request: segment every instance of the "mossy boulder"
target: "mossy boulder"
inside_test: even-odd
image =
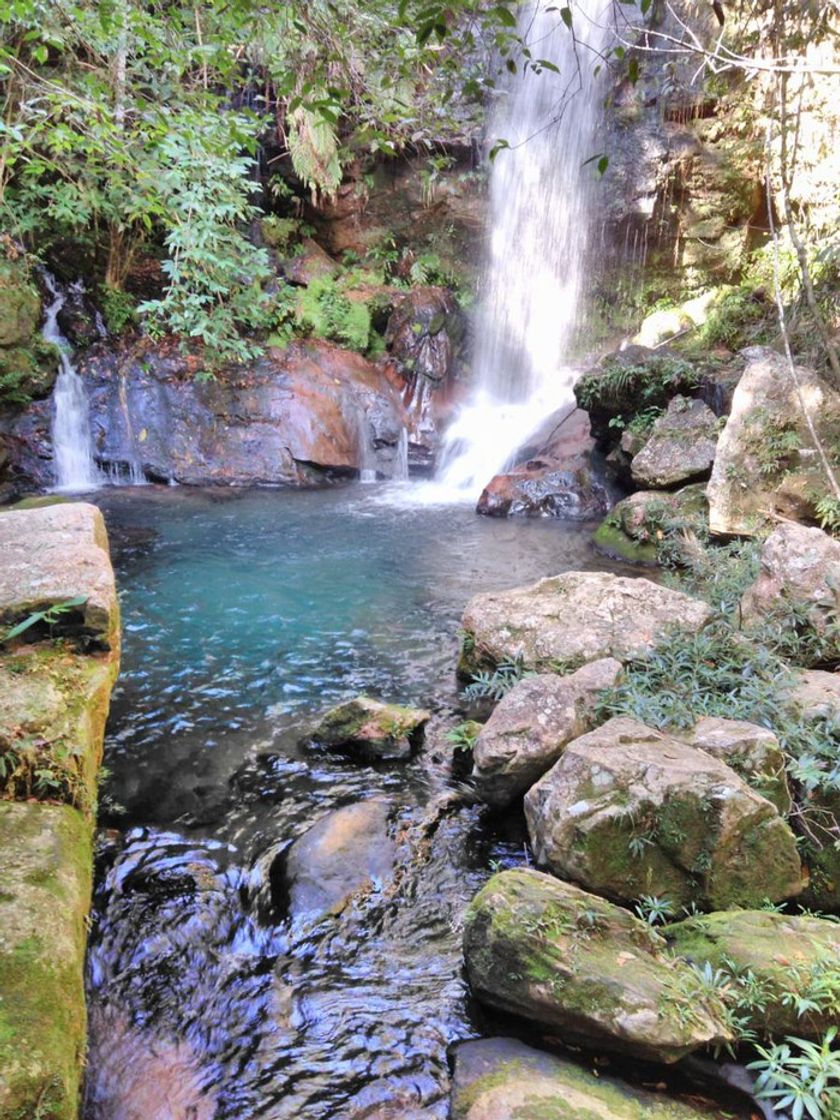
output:
[[[805,670],[798,674],[796,683],[790,693],[790,702],[797,707],[803,719],[809,720],[821,717],[840,720],[840,672],[828,672],[821,670]]]
[[[830,492],[809,428],[809,418],[835,470],[840,463],[840,395],[811,369],[798,366],[795,380],[785,359],[772,350],[757,347],[748,352],[749,360],[733,396],[731,411],[719,440],[715,462],[708,488],[711,531],[723,535],[754,535],[781,518],[810,522],[816,519],[816,501]]]
[[[461,622],[464,636],[459,672],[467,677],[477,670],[519,660],[525,669],[540,670],[558,663],[577,666],[611,656],[622,662],[653,649],[665,629],[675,624],[693,633],[701,630],[711,616],[711,608],[700,600],[643,579],[633,579],[600,572],[569,572],[512,590],[479,594],[469,601]]]
[[[472,901],[467,913],[464,937],[466,968],[472,991],[481,1002],[560,1033],[565,1040],[601,1047],[642,1058],[670,1063],[707,1044],[726,1042],[730,1035],[716,1008],[699,993],[691,967],[666,956],[666,944],[650,927],[630,913],[572,885],[530,869],[504,871],[494,876]]]
[[[41,317],[41,301],[37,289],[32,281],[29,269],[24,259],[20,258],[15,260],[0,260],[0,348],[25,346],[38,331]]]
[[[568,675],[542,674],[523,679],[501,699],[487,722],[480,730],[474,747],[472,780],[480,797],[490,805],[503,808],[520,796],[558,760],[566,743],[583,734],[594,726],[596,705],[600,692],[615,685],[622,671],[622,664],[614,659],[603,659],[591,663]]]
[[[677,560],[685,547],[685,534],[707,534],[708,518],[705,488],[702,484],[692,484],[672,493],[654,490],[642,490],[617,503],[595,532],[593,542],[598,550],[608,555],[624,559],[631,563],[656,564],[667,549],[670,558],[676,549]]]
[[[408,758],[421,741],[425,725],[431,717],[431,713],[425,710],[384,703],[365,696],[358,696],[329,710],[321,719],[308,740],[311,744],[366,760],[387,760]]]
[[[697,965],[707,965],[728,975],[733,994],[739,995],[750,1026],[762,1036],[818,1036],[836,1021],[840,986],[840,923],[809,916],[793,916],[766,911],[746,910],[702,915],[668,926],[663,932],[675,953]]]
[[[661,1094],[634,1087],[611,1076],[592,1073],[569,1059],[530,1047],[515,1039],[493,1038],[459,1043],[454,1050],[454,1069],[450,1115],[453,1120],[704,1120],[713,1120],[717,1113],[709,1112],[696,1105],[666,1098]]]
[[[630,901],[649,894],[667,898],[674,908],[692,903],[710,909],[757,906],[768,898],[776,903],[802,892],[801,868],[795,837],[773,804],[750,788],[730,767],[708,754],[634,720],[621,716],[567,745],[558,763],[525,795],[525,812],[537,863],[615,901]]]
[[[713,412],[701,401],[678,396],[671,400],[665,413],[654,422],[650,435],[642,448],[632,459],[631,471],[634,482],[638,485],[655,489],[667,489],[709,476],[714,461],[718,436],[718,421]]]
[[[77,1120],[86,1041],[86,1021],[83,976],[87,918],[90,902],[92,867],[92,836],[90,822],[72,807],[31,802],[0,802],[0,932],[0,1120],[22,1120],[41,1116],[45,1120]]]
[[[58,374],[59,360],[57,349],[44,341],[38,336],[27,346],[0,348],[0,401],[5,401],[13,405],[23,405],[34,399],[39,401],[51,393]]]

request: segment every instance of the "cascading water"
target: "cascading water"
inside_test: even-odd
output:
[[[65,302],[65,297],[54,277],[45,272],[42,278],[53,300],[45,310],[45,321],[42,331],[43,338],[58,348],[60,365],[53,395],[53,421],[52,430],[55,470],[55,489],[59,491],[84,491],[97,488],[103,481],[94,461],[90,428],[88,403],[83,384],[71,361],[69,343],[59,328],[57,318]]]
[[[573,372],[563,364],[582,313],[590,229],[599,188],[592,157],[597,153],[597,131],[601,116],[597,62],[612,37],[609,0],[577,0],[572,5],[573,31],[566,26],[556,5],[539,0],[521,8],[518,31],[534,60],[547,60],[549,67],[535,63],[513,79],[493,118],[491,133],[509,144],[493,162],[490,187],[491,237],[486,285],[476,324],[475,391],[447,433],[438,473],[444,488],[473,499],[551,413],[572,403]]]

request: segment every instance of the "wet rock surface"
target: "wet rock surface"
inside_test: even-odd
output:
[[[693,902],[709,909],[757,906],[767,899],[777,902],[799,894],[803,886],[795,837],[772,803],[752,790],[733,770],[707,753],[625,717],[615,719],[567,745],[559,761],[525,796],[525,811],[536,860],[553,871],[607,897],[627,903],[644,895],[666,897],[674,908]]]
[[[591,663],[567,676],[541,674],[522,680],[503,697],[478,735],[473,751],[472,780],[480,797],[489,804],[498,807],[506,806],[522,794],[558,760],[566,743],[592,729],[595,719],[594,710],[601,691],[614,685],[622,672],[621,663],[614,659],[602,659]]]
[[[325,714],[311,734],[308,741],[315,745],[363,760],[379,759],[384,760],[407,759],[422,739],[424,726],[432,716],[429,711],[392,704],[386,704],[366,696],[360,696],[339,705]]]
[[[462,650],[461,671],[468,672],[473,668],[520,660],[525,669],[538,669],[552,661],[570,665],[611,657],[624,661],[652,649],[669,626],[676,625],[690,631],[700,631],[711,615],[710,607],[702,601],[642,579],[632,579],[599,572],[572,572],[544,579],[531,586],[473,597],[465,610],[461,624],[467,636]]]
[[[729,1031],[700,996],[693,999],[693,1015],[687,1019],[679,1014],[681,980],[689,979],[688,967],[667,959],[664,939],[628,912],[576,887],[534,870],[510,870],[494,876],[473,900],[467,915],[464,937],[465,964],[473,991],[480,1000],[497,1009],[526,1018],[532,1024],[555,1029],[565,1039],[669,1063],[709,1043],[725,1041]]]

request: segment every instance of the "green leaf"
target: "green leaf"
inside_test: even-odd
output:
[[[563,21],[567,28],[571,29],[573,25],[573,18],[571,8],[567,6],[565,6],[558,11]]]

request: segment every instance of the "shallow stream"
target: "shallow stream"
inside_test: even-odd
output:
[[[353,485],[319,492],[200,492],[158,488],[102,492],[97,498],[108,523],[122,601],[124,642],[122,674],[114,696],[106,748],[105,823],[114,826],[100,853],[89,964],[91,1046],[86,1113],[89,1120],[220,1120],[447,1115],[447,1046],[482,1031],[461,975],[460,928],[466,904],[494,867],[527,859],[518,822],[503,825],[463,802],[426,829],[428,809],[457,784],[439,749],[410,762],[373,768],[314,753],[298,744],[319,711],[360,691],[448,714],[460,704],[454,673],[461,610],[474,592],[524,583],[571,568],[606,566],[590,549],[590,528],[537,520],[512,522],[479,518],[469,508],[402,504],[399,490]],[[256,907],[261,854],[288,843],[327,811],[376,793],[391,799],[401,840],[398,885],[311,929],[300,930]]]

